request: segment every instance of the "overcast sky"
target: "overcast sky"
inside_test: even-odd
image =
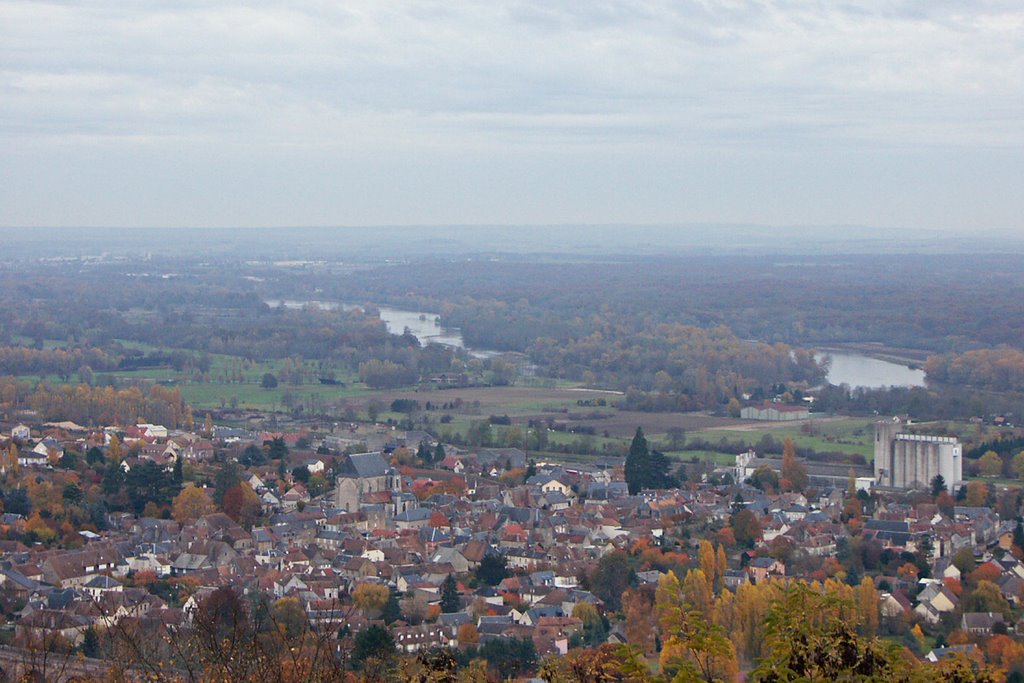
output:
[[[599,0],[502,2],[341,0],[235,3],[206,0],[0,2],[0,225],[233,226],[494,223],[651,223],[706,222],[811,225],[853,224],[972,231],[1024,229],[1024,3],[927,0],[876,2],[607,2]]]

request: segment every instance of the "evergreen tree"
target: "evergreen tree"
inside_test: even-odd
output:
[[[224,497],[228,490],[238,484],[241,480],[240,474],[237,466],[233,463],[225,463],[217,472],[214,479],[214,490],[212,498],[213,502],[218,506],[222,506]]]
[[[288,456],[289,450],[283,438],[274,438],[269,443],[269,447],[268,454],[271,459],[282,459]]]
[[[374,624],[363,629],[354,637],[354,644],[351,655],[351,660],[354,668],[358,670],[362,668],[363,663],[372,658],[382,662],[395,655],[395,643],[390,630],[383,626]]]
[[[629,453],[625,462],[625,477],[630,495],[635,495],[642,489],[646,479],[646,468],[649,455],[648,444],[641,427],[638,427],[629,449]]]
[[[670,468],[670,459],[660,451],[654,450],[651,452],[648,464],[648,480],[644,488],[660,489],[667,488],[674,488],[678,487],[678,480],[669,474]]]
[[[95,629],[90,625],[85,632],[82,647],[82,653],[85,657],[92,658],[98,658],[100,655],[99,637]]]
[[[384,607],[381,617],[385,624],[390,624],[401,618],[401,610],[399,600],[399,595],[398,591],[392,588],[389,593],[388,601]]]
[[[506,558],[501,555],[493,553],[487,553],[482,559],[476,570],[476,576],[479,580],[488,585],[496,585],[509,575]]]
[[[445,450],[442,444],[439,442],[436,446],[434,450],[434,454],[433,459],[434,462],[441,462],[446,456]]]
[[[654,489],[671,488],[678,486],[678,480],[669,474],[670,462],[666,455],[656,450],[649,450],[647,441],[642,432],[642,428],[638,427],[630,448],[625,464],[625,475],[629,493],[633,495],[646,488]]]
[[[249,444],[238,459],[238,463],[246,467],[265,465],[266,459],[263,449],[254,444]]]
[[[459,611],[461,604],[456,582],[450,573],[441,585],[441,598],[440,605],[443,613],[451,613]]]
[[[98,447],[94,446],[86,452],[86,461],[89,465],[94,467],[98,464],[102,464],[105,460],[103,453]]]
[[[947,487],[944,477],[940,474],[938,474],[931,480],[931,492],[933,497],[937,497],[942,492],[946,491]]]

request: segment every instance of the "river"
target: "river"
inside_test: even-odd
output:
[[[879,388],[885,386],[904,386],[908,387],[925,385],[925,374],[923,370],[911,368],[907,366],[857,353],[831,351],[826,354],[832,357],[832,364],[826,379],[830,383],[835,385],[844,384],[855,387]]]
[[[828,355],[832,356],[832,364],[826,380],[833,385],[846,384],[853,387],[879,388],[885,386],[925,386],[925,375],[924,371],[896,363],[853,352],[829,351]],[[421,344],[436,343],[465,349],[463,337],[457,328],[447,328],[440,325],[438,313],[412,311],[383,306],[377,307],[389,333],[402,334],[407,327]],[[310,305],[330,310],[351,308],[355,305],[330,301],[278,299],[269,299],[264,302],[271,307],[282,305],[288,308],[300,308]],[[486,358],[498,355],[497,351],[478,349],[467,349],[473,357]]]
[[[402,335],[407,327],[422,345],[434,343],[460,348],[466,348],[460,331],[456,328],[447,328],[440,325],[438,313],[412,311],[384,306],[378,306],[379,315],[390,334]],[[356,306],[352,304],[315,300],[269,299],[264,301],[268,306],[274,307],[282,305],[287,308],[298,309],[307,306],[314,306],[327,310],[337,310],[340,306],[344,311]],[[483,349],[467,349],[471,356],[483,359],[499,355],[498,351]]]

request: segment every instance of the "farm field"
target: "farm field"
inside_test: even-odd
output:
[[[813,420],[806,423],[807,427],[782,423],[773,424],[745,422],[740,428],[714,428],[688,432],[688,438],[698,438],[714,443],[724,438],[730,441],[743,441],[751,445],[755,444],[764,436],[770,436],[778,442],[790,436],[798,446],[809,448],[821,452],[838,452],[863,455],[869,462],[873,459],[873,425],[876,418],[850,418],[840,417]]]

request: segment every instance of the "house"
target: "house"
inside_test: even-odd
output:
[[[931,579],[927,584],[918,594],[917,598],[919,603],[914,609],[914,613],[929,623],[939,623],[941,615],[955,611],[959,605],[959,599],[942,583]]]
[[[409,653],[437,648],[457,647],[458,641],[451,635],[451,631],[439,623],[427,623],[414,626],[399,626],[392,629],[395,644],[401,652]]]
[[[538,474],[531,477],[526,481],[527,485],[539,487],[541,491],[546,493],[556,491],[567,497],[573,494],[570,481],[567,475],[558,469],[547,474]]]
[[[110,543],[93,543],[80,550],[56,554],[46,559],[42,564],[43,575],[46,581],[60,587],[69,587],[84,586],[91,578],[102,573],[115,571],[122,561],[117,549]]]
[[[971,612],[962,614],[961,623],[962,630],[973,635],[982,636],[989,636],[1000,631],[1006,631],[1006,624],[1003,615],[999,613],[989,612]]]
[[[961,657],[976,661],[981,661],[983,656],[980,650],[976,644],[971,643],[969,644],[948,646],[931,650],[924,658],[933,664],[951,657]]]
[[[49,459],[48,455],[45,451],[41,453],[36,450],[21,449],[18,453],[18,466],[25,467],[44,468],[49,466]]]
[[[470,571],[470,563],[462,554],[459,550],[449,547],[439,547],[430,557],[428,561],[434,564],[450,564],[457,573],[464,573]]]
[[[887,592],[880,593],[879,608],[879,614],[884,619],[890,620],[904,618],[909,618],[913,611],[910,601],[902,591],[898,591],[893,593]]]
[[[38,646],[55,636],[59,636],[76,647],[84,641],[86,631],[92,623],[91,619],[75,614],[68,610],[62,609],[40,609],[20,618],[15,627],[15,636],[18,643],[30,646]]]
[[[758,583],[766,580],[772,575],[785,576],[785,565],[780,561],[770,557],[755,557],[749,564],[747,568],[749,574],[754,583]]]
[[[478,450],[477,460],[483,471],[488,472],[493,469],[499,472],[527,467],[526,452],[516,448],[488,448]]]
[[[111,577],[103,575],[98,575],[94,577],[83,586],[85,590],[94,600],[98,600],[105,592],[119,592],[123,590],[123,585]]]
[[[568,650],[568,644],[571,637],[582,630],[582,620],[577,618],[558,616],[545,616],[539,618],[534,628],[533,639],[536,650],[540,655],[553,654],[564,656]]]

